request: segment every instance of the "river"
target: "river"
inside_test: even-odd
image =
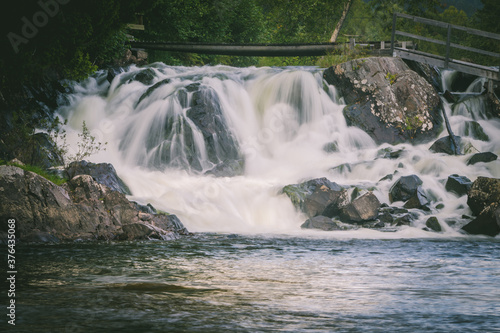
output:
[[[68,141],[75,148],[83,120],[99,141],[107,142],[106,150],[91,156],[90,161],[112,163],[133,194],[128,198],[177,215],[193,236],[170,242],[115,242],[39,245],[19,248],[18,330],[27,332],[491,332],[500,330],[500,239],[485,236],[466,236],[459,230],[470,213],[465,198],[445,191],[444,182],[453,173],[475,180],[479,176],[500,178],[500,162],[466,165],[468,156],[439,156],[428,151],[432,143],[396,145],[405,152],[395,159],[377,158],[380,150],[391,145],[377,145],[365,132],[347,125],[342,114],[343,101],[334,87],[324,85],[321,68],[232,68],[227,66],[173,67],[158,63],[148,67],[152,74],[147,83],[140,82],[135,75],[142,70],[134,67],[118,75],[110,85],[103,72],[73,87],[74,93],[65,97],[58,112],[68,120]],[[431,212],[419,212],[411,225],[377,230],[362,229],[332,232],[307,231],[300,228],[306,217],[280,192],[281,187],[321,176],[343,185],[371,188],[381,202],[389,204],[388,192],[393,182],[380,180],[397,169],[399,175],[418,174],[431,201]],[[500,121],[486,118],[482,105],[475,100],[456,107],[444,103],[454,134],[467,137],[467,129],[461,124],[474,119],[482,127],[489,140],[468,139],[479,150],[500,153]],[[222,135],[213,142],[204,141],[204,134],[188,116],[193,87],[205,88],[217,97],[229,136],[223,139]],[[211,175],[218,162],[233,158],[234,174]],[[428,216],[437,216],[444,231],[439,233],[423,230]],[[224,148],[217,139],[233,143],[236,153]],[[338,149],[329,153],[323,149],[333,141]],[[443,85],[454,73],[443,72]],[[469,89],[473,92],[482,86],[476,81]],[[333,168],[348,162],[351,168]]]

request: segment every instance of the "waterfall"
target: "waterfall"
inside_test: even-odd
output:
[[[445,221],[456,220],[469,213],[465,197],[458,197],[445,191],[443,183],[447,176],[455,173],[466,176],[473,180],[479,176],[500,177],[499,164],[466,166],[467,156],[437,156],[428,150],[431,143],[419,145],[402,144],[392,148],[405,152],[395,159],[380,158],[380,150],[389,145],[378,146],[363,130],[347,126],[342,111],[344,106],[334,87],[325,84],[322,77],[323,70],[315,67],[255,68],[237,68],[222,66],[174,67],[156,63],[144,68],[131,67],[126,71],[115,76],[111,83],[106,80],[107,73],[102,72],[75,86],[67,104],[57,111],[68,120],[68,141],[74,147],[78,139],[77,134],[84,120],[97,140],[108,142],[107,149],[91,157],[91,161],[112,163],[132,192],[130,199],[143,203],[150,203],[158,209],[178,215],[190,231],[229,232],[300,232],[300,226],[306,217],[294,208],[288,197],[278,193],[283,186],[318,177],[325,177],[339,184],[371,188],[382,203],[389,203],[388,192],[392,182],[381,178],[396,171],[399,176],[417,174],[424,182],[423,187],[432,202],[431,209],[441,203],[445,207],[434,213]],[[452,129],[462,136],[471,136],[472,128],[480,128],[486,136],[481,139],[470,137],[472,145],[479,150],[500,153],[500,124],[495,120],[486,120],[479,106],[468,107],[472,113],[454,111],[451,105],[446,105]],[[423,215],[415,225],[420,228],[426,219]],[[455,229],[451,221],[446,231],[453,233]],[[481,125],[462,125],[473,121]],[[328,152],[327,146],[336,148]],[[349,164],[349,168],[337,167]]]

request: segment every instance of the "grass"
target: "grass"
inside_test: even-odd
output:
[[[20,164],[7,162],[3,160],[0,160],[0,165],[7,165],[19,167],[25,171],[28,171],[33,172],[45,178],[55,184],[59,186],[67,182],[67,179],[59,177],[60,176],[52,175],[50,174],[40,167],[31,165],[22,165]]]

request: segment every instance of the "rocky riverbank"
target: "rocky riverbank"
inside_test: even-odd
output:
[[[99,178],[94,178],[87,174],[77,174],[66,183],[61,186],[56,185],[43,177],[15,166],[5,166],[0,166],[0,218],[5,221],[9,219],[16,219],[16,238],[22,242],[51,242],[85,240],[140,240],[155,239],[166,240],[175,239],[189,234],[179,219],[174,215],[157,211],[150,205],[145,206],[128,200],[124,194],[98,182]],[[7,238],[7,230],[3,228],[0,232],[0,240],[4,242]],[[112,179],[117,175],[109,174]]]

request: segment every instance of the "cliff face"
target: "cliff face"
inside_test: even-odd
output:
[[[24,241],[94,240],[99,239],[103,240],[164,239],[174,239],[189,233],[175,215],[158,214],[149,206],[142,206],[126,199],[125,195],[97,182],[89,175],[78,175],[62,186],[58,186],[42,177],[34,173],[26,171],[14,166],[0,166],[0,218],[4,220],[15,219],[17,240]],[[7,230],[0,230],[0,241],[5,240],[7,236]]]
[[[325,80],[339,89],[340,93],[344,98],[347,105],[344,110],[344,114],[348,123],[364,130],[378,143],[387,143],[394,144],[411,141],[429,141],[437,136],[441,130],[441,101],[435,88],[421,76],[409,68],[407,64],[399,58],[386,57],[357,59],[328,68],[324,73]]]

